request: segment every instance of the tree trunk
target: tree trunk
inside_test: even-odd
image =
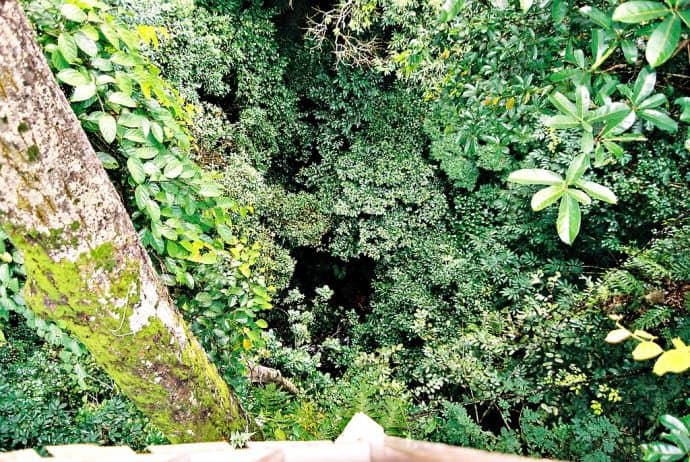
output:
[[[173,442],[216,440],[229,436],[232,430],[244,430],[249,424],[237,400],[188,328],[159,280],[119,197],[52,74],[34,38],[33,32],[16,0],[0,0],[0,220],[14,244],[22,253],[27,274],[25,297],[27,305],[39,315],[58,322],[85,344],[96,360],[143,413]]]

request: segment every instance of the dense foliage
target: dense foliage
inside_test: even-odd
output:
[[[666,414],[687,415],[687,375],[654,376],[650,364],[633,361],[634,344],[610,345],[604,341],[616,315],[621,327],[653,333],[667,350],[676,337],[690,341],[689,154],[681,123],[686,122],[687,62],[676,52],[686,11],[674,3],[603,1],[578,9],[563,0],[548,4],[349,0],[322,6],[321,16],[305,2],[31,0],[24,3],[58,79],[128,207],[144,243],[204,346],[270,439],[322,439],[337,436],[349,417],[366,411],[390,433],[508,452],[586,461],[632,460],[641,456],[640,443],[652,441],[661,429],[658,419]],[[0,242],[0,322],[8,340],[0,349],[0,448],[39,446],[64,441],[124,442],[136,446],[160,439],[93,364],[86,351],[59,327],[33,317],[23,304],[21,259],[6,241]],[[281,370],[301,388],[297,397],[271,385],[248,388],[243,373],[246,361],[257,361]],[[646,460],[678,460],[689,421],[662,417],[675,450],[656,442],[643,447]],[[544,192],[508,183],[546,184]]]

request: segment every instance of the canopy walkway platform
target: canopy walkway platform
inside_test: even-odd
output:
[[[236,449],[224,441],[218,442],[149,446],[146,453],[137,453],[125,446],[111,447],[83,444],[45,447],[50,457],[43,457],[32,449],[27,449],[0,454],[0,462],[414,462],[538,462],[549,462],[544,459],[532,459],[440,444],[404,439],[385,435],[382,427],[363,413],[355,415],[338,438],[334,441],[275,441],[249,442],[245,448]]]

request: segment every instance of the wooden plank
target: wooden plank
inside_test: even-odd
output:
[[[234,451],[231,445],[224,441],[216,442],[193,443],[169,445],[158,445],[150,446],[146,448],[150,453],[157,454],[190,454],[203,452],[204,453],[209,453],[221,451]]]
[[[40,461],[44,459],[36,452],[32,449],[23,449],[19,450],[5,453],[0,453],[0,462],[25,462]]]
[[[97,459],[118,459],[124,462],[133,458],[136,454],[131,448],[124,446],[99,446],[91,444],[77,444],[73,445],[47,446],[46,449],[53,457],[69,459],[75,462],[91,462]]]
[[[496,453],[473,449],[456,447],[438,443],[431,443],[386,436],[383,446],[372,445],[372,462],[539,462],[549,462],[545,459],[533,459],[519,456]]]

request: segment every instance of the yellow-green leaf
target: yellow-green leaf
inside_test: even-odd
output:
[[[654,367],[653,372],[658,375],[663,375],[666,373],[681,373],[690,368],[690,349],[686,348],[681,349],[673,349],[663,353],[657,360]]]
[[[651,359],[663,353],[663,349],[659,345],[652,341],[644,341],[639,344],[632,352],[633,359],[640,361]]]
[[[620,328],[609,332],[605,340],[607,343],[616,344],[621,342],[627,339],[631,336],[631,332],[624,328]]]

